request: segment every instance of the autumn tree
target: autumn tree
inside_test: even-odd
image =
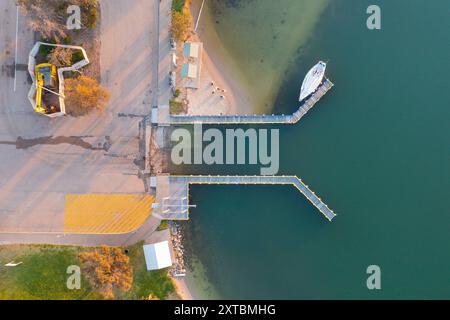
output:
[[[79,257],[81,264],[81,269],[93,288],[102,295],[105,299],[114,299],[114,289],[126,292],[130,290],[133,280],[133,271],[130,265],[129,257],[119,248],[107,247],[103,247],[98,250],[90,252],[80,252]]]
[[[94,79],[82,75],[76,78],[69,78],[65,80],[65,97],[66,111],[70,114],[76,116],[83,115],[94,109],[102,111],[104,110],[110,99],[110,94],[108,90],[103,87]]]
[[[43,38],[48,39],[52,39],[59,42],[67,36],[67,27],[66,25],[68,16],[67,9],[70,5],[78,5],[81,10],[81,21],[84,26],[88,28],[95,28],[98,15],[97,9],[98,5],[98,0],[17,0],[17,4],[23,13],[27,16],[27,20],[30,27],[33,30],[40,33]]]
[[[48,62],[58,67],[58,68],[63,67],[67,67],[72,65],[73,57],[73,50],[69,48],[59,47],[54,48],[47,57]]]
[[[171,31],[173,36],[175,40],[180,41],[185,41],[188,35],[192,22],[192,18],[188,10],[184,10],[181,12],[174,10],[172,10],[172,14]]]

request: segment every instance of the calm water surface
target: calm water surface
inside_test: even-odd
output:
[[[356,0],[335,0],[319,8],[311,1],[278,1],[275,7],[272,0],[209,0],[206,7],[218,22],[214,27],[225,43],[232,43],[230,54],[238,55],[247,50],[247,56],[259,46],[263,49],[270,43],[287,48],[276,52],[283,66],[273,70],[272,57],[259,62],[260,69],[282,75],[269,85],[275,93],[271,110],[277,114],[295,110],[300,84],[307,70],[320,59],[329,61],[328,76],[337,84],[299,124],[280,127],[280,174],[296,174],[305,180],[339,215],[331,224],[294,188],[279,186],[196,186],[191,189],[192,202],[198,206],[191,211],[191,220],[187,225],[187,236],[191,249],[202,268],[195,267],[190,281],[196,282],[196,297],[253,298],[305,298],[312,299],[335,298],[450,298],[450,194],[449,144],[450,94],[448,76],[450,72],[450,19],[449,2],[445,0],[421,1],[395,0],[382,2],[382,31],[369,31],[366,27],[366,8],[374,1]],[[287,37],[285,31],[297,32],[305,11],[319,15],[306,36],[298,32],[296,37],[307,37],[294,46],[290,40],[276,38],[278,23],[282,25],[279,37]],[[375,292],[366,289],[366,268],[373,264],[380,265],[382,272],[382,290]],[[263,31],[267,43],[259,41],[250,44],[246,35],[248,23]],[[214,173],[255,173],[254,168],[226,168],[207,168]],[[254,75],[255,65],[243,66],[242,72]],[[267,8],[275,10],[273,15],[258,16]],[[237,21],[235,29],[226,28],[230,21]],[[188,172],[199,173],[206,169],[190,168]],[[279,17],[289,9],[283,23]],[[299,19],[291,18],[296,11]]]

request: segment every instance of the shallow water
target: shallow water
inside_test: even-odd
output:
[[[281,82],[290,68],[295,67],[295,62],[299,49],[305,44],[325,7],[329,0],[318,0],[314,1],[300,0],[266,1],[250,0],[232,1],[212,0],[207,2],[200,21],[201,34],[206,37],[208,42],[214,41],[216,45],[222,45],[221,50],[214,53],[223,60],[231,56],[234,66],[233,71],[236,77],[243,79],[241,83],[250,97],[252,111],[262,113],[271,111]],[[248,106],[237,106],[241,109],[248,111]]]
[[[294,188],[278,186],[196,186],[191,188],[191,200],[198,206],[192,210],[187,235],[190,244],[206,271],[210,285],[224,298],[305,298],[312,299],[335,298],[448,298],[450,293],[449,279],[450,273],[450,222],[449,205],[450,175],[448,146],[450,110],[450,94],[448,76],[450,68],[450,22],[447,0],[423,1],[396,0],[382,3],[382,31],[369,31],[366,27],[366,9],[372,1],[358,0],[336,0],[327,5],[305,42],[296,48],[291,47],[290,42],[272,38],[278,33],[272,27],[286,10],[291,17],[295,11],[279,5],[273,7],[274,13],[265,15],[260,7],[271,7],[272,0],[246,1],[220,1],[235,4],[239,7],[223,5],[217,15],[221,22],[216,30],[224,41],[243,56],[251,57],[254,52],[262,52],[263,46],[259,40],[248,46],[238,42],[247,42],[253,31],[258,39],[257,30],[264,30],[264,37],[273,45],[286,46],[286,52],[293,50],[292,58],[280,57],[280,65],[294,65],[298,67],[286,73],[275,68],[282,75],[263,82],[276,95],[270,109],[277,113],[292,111],[296,106],[299,86],[307,70],[320,59],[329,60],[328,76],[337,84],[297,125],[280,127],[281,174],[296,174],[305,180],[338,215],[331,224]],[[382,290],[371,291],[366,288],[366,268],[373,264],[379,265],[382,272]],[[240,173],[255,174],[251,168],[200,168],[184,168],[189,172]],[[298,24],[295,18],[286,18],[283,28],[296,29]],[[260,65],[272,70],[270,59],[266,58]],[[251,77],[256,67],[241,69]],[[302,9],[307,10],[312,1],[302,2]],[[238,22],[232,30],[222,26]],[[194,294],[201,298],[201,289]],[[212,7],[219,2],[210,1]]]

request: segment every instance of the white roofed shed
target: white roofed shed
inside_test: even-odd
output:
[[[172,266],[172,262],[169,245],[168,241],[164,241],[162,242],[145,245],[143,247],[147,270],[156,270],[166,268]]]

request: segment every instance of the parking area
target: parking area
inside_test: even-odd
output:
[[[144,155],[139,133],[139,123],[151,110],[153,80],[152,71],[152,37],[156,36],[155,29],[155,1],[133,0],[114,1],[114,5],[108,5],[108,1],[102,1],[102,24],[101,72],[102,84],[112,92],[111,102],[103,114],[95,113],[82,117],[66,117],[51,119],[35,113],[26,97],[30,86],[26,69],[28,54],[35,41],[34,33],[27,27],[25,18],[20,15],[17,24],[17,12],[14,0],[2,0],[0,4],[0,63],[1,67],[0,84],[0,232],[64,232],[64,215],[67,194],[141,194],[145,192],[145,185],[139,174]]]

